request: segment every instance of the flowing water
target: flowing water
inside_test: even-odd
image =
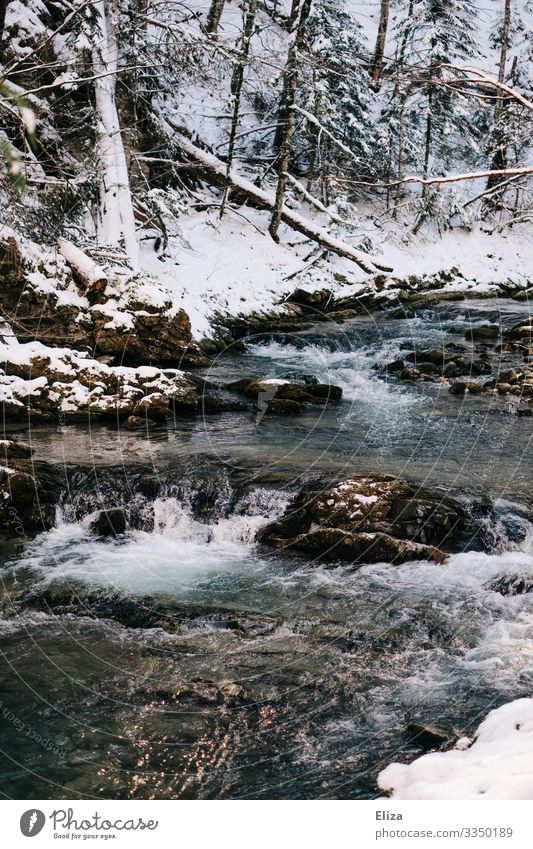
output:
[[[513,325],[527,310],[511,300],[448,303],[400,320],[385,314],[282,337],[252,338],[219,358],[205,377],[222,381],[249,375],[284,377],[307,374],[344,387],[343,402],[286,419],[237,412],[176,422],[149,434],[68,426],[36,429],[29,435],[37,457],[65,466],[65,489],[55,528],[31,541],[18,541],[1,548],[3,614],[0,623],[0,709],[3,793],[11,797],[234,798],[367,798],[377,795],[375,776],[382,766],[420,753],[405,730],[413,719],[441,724],[461,735],[471,733],[491,707],[531,692],[533,681],[533,593],[505,596],[489,587],[502,575],[533,578],[529,443],[532,420],[511,414],[508,401],[492,396],[454,397],[439,383],[405,384],[379,368],[410,350],[464,342],[465,328],[487,320]],[[475,501],[490,496],[496,509],[480,522],[478,541],[440,567],[428,562],[368,565],[356,570],[350,564],[309,562],[305,557],[260,547],[253,542],[258,528],[282,512],[300,483],[316,474],[389,471]],[[121,504],[129,516],[129,531],[117,539],[97,539],[89,530],[95,510]]]

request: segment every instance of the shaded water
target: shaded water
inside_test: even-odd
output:
[[[19,798],[90,796],[138,798],[366,798],[376,795],[375,775],[383,765],[418,753],[405,729],[414,718],[444,724],[461,734],[471,732],[492,706],[531,692],[533,680],[533,594],[506,597],[488,588],[495,575],[533,575],[533,531],[526,517],[530,504],[530,420],[509,414],[504,400],[490,396],[457,398],[437,383],[403,384],[375,369],[411,349],[464,341],[465,328],[485,320],[514,324],[525,312],[514,302],[449,303],[407,319],[373,317],[281,339],[249,339],[245,351],[224,354],[206,376],[226,380],[253,374],[275,377],[306,373],[343,386],[344,400],[333,408],[309,410],[295,419],[256,419],[253,412],[176,422],[147,436],[101,428],[89,432],[71,427],[35,430],[30,437],[37,456],[65,463],[92,463],[101,473],[84,497],[67,492],[55,529],[31,542],[3,550],[3,617],[0,621],[0,711],[4,793]],[[452,556],[444,566],[427,563],[365,566],[358,571],[345,564],[317,565],[297,556],[255,546],[255,530],[283,509],[299,481],[319,472],[391,471],[476,498],[487,495],[496,500],[498,517],[484,530],[492,540],[491,552],[472,551]],[[88,530],[92,511],[118,501],[129,508],[133,529],[117,540],[96,540]],[[131,477],[131,464],[142,464],[162,479],[176,481],[152,502],[139,496]]]

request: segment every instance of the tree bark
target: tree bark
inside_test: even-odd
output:
[[[432,89],[431,87],[428,96],[428,102],[426,118],[426,126],[424,150],[424,156],[423,175],[424,179],[427,179],[429,172],[429,165],[431,153],[432,137],[432,123],[433,125],[432,106],[433,100],[432,93]],[[427,193],[427,184],[424,184],[423,195],[425,197]]]
[[[370,74],[373,81],[378,82],[381,75],[388,25],[390,4],[390,0],[381,0],[380,14],[380,18],[376,40],[376,43],[373,58],[370,67]]]
[[[100,299],[105,292],[108,280],[106,273],[96,262],[70,241],[60,237],[57,240],[57,246],[60,253],[64,258],[72,271],[75,280],[86,293],[89,300],[93,303]]]
[[[5,20],[7,7],[9,0],[0,0],[0,43],[2,40],[5,24]]]
[[[498,170],[505,169],[507,162],[507,152],[505,142],[505,132],[502,125],[506,106],[506,98],[500,91],[495,105],[494,116],[494,123],[495,127],[494,138],[496,146],[491,163],[491,170]],[[511,10],[511,0],[504,0],[504,7],[501,45],[498,69],[498,81],[499,85],[505,84],[505,78],[509,38]],[[493,209],[501,207],[501,194],[497,192],[492,194],[487,198],[486,205]],[[486,188],[490,190],[496,187],[502,178],[497,177],[489,177]]]
[[[270,234],[274,240],[278,239],[277,233],[281,219],[281,213],[284,201],[286,182],[286,174],[288,170],[294,118],[293,106],[295,102],[299,69],[298,64],[300,53],[304,45],[306,28],[306,24],[311,10],[312,0],[301,0],[296,31],[293,43],[289,49],[284,78],[282,109],[280,120],[282,127],[282,137],[279,151],[278,172],[278,179],[275,204],[269,230]]]
[[[250,43],[253,33],[258,0],[249,0],[248,7],[245,13],[242,36],[242,48],[238,61],[234,68],[231,83],[231,93],[233,100],[233,111],[228,145],[227,164],[226,174],[227,178],[227,184],[225,188],[219,217],[222,217],[229,198],[231,187],[230,177],[233,161],[235,142],[238,127],[242,88],[245,68],[248,59]]]
[[[98,33],[93,51],[93,67],[96,78],[94,83],[97,121],[97,155],[101,176],[97,225],[98,240],[101,244],[118,245],[123,240],[127,256],[134,270],[138,267],[139,255],[129,177],[116,101],[117,46],[112,25],[106,9],[106,0],[98,0],[95,7],[98,13]]]
[[[391,272],[391,268],[382,264],[377,258],[370,256],[342,241],[330,235],[328,231],[283,205],[281,211],[281,220],[325,249],[354,262],[367,273],[374,274],[378,271]],[[184,153],[195,161],[202,178],[213,185],[225,186],[227,178],[225,163],[206,151],[201,149],[180,133],[179,128],[166,116],[166,123],[174,132],[174,137]],[[230,177],[232,190],[255,208],[266,210],[273,210],[275,206],[275,199],[274,195],[259,188],[248,180],[231,172]]]
[[[212,0],[207,19],[206,30],[210,35],[216,36],[218,32],[218,29],[225,4],[225,0]]]

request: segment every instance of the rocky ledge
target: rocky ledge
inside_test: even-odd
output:
[[[0,341],[0,407],[5,420],[31,419],[34,424],[40,421],[55,420],[85,423],[101,420],[120,422],[127,428],[142,428],[176,415],[207,414],[251,409],[251,405],[239,400],[238,395],[254,400],[259,410],[280,415],[300,413],[305,403],[322,405],[339,400],[342,395],[341,387],[322,384],[310,376],[304,381],[249,378],[225,385],[207,381],[199,376],[179,370],[145,366],[138,367],[112,366],[85,353],[65,348],[53,348],[38,342],[21,343],[12,335]]]
[[[444,562],[448,553],[459,550],[467,516],[464,505],[454,499],[432,490],[414,486],[392,475],[377,474],[356,476],[335,482],[319,481],[304,487],[282,517],[259,531],[258,540],[266,545],[300,551],[320,559],[347,560],[363,563],[387,562],[400,563],[410,560],[430,559],[438,563]]]

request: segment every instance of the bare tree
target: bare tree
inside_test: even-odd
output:
[[[92,53],[97,124],[97,157],[101,175],[97,223],[98,240],[103,244],[117,245],[122,241],[133,269],[138,266],[138,246],[128,170],[116,102],[116,89],[118,50],[113,23],[108,6],[109,0],[97,0],[95,8],[98,13],[96,38]]]
[[[491,169],[496,171],[505,169],[507,162],[507,150],[505,142],[505,135],[504,119],[507,99],[500,89],[496,102],[494,112],[494,130],[493,139],[496,146],[492,158]],[[498,83],[502,86],[505,82],[507,58],[509,43],[511,11],[511,0],[504,0],[504,5],[499,62],[498,67]],[[495,208],[501,205],[501,192],[491,192],[487,202],[490,207]],[[500,176],[490,176],[487,183],[487,189],[492,190],[502,181]]]
[[[248,59],[251,38],[253,34],[257,5],[257,0],[248,0],[248,5],[243,11],[244,16],[240,54],[233,71],[231,83],[231,94],[233,101],[233,110],[229,137],[227,159],[227,179],[220,211],[220,217],[222,217],[229,198],[231,187],[230,177],[233,161],[235,142],[239,121],[240,106],[245,67]]]
[[[225,4],[225,0],[212,0],[207,19],[206,30],[210,35],[216,36],[218,32],[218,29]]]
[[[299,8],[295,36],[289,48],[284,75],[283,90],[278,126],[281,127],[281,136],[278,161],[278,179],[274,209],[269,228],[269,232],[274,240],[278,241],[278,229],[281,221],[289,163],[290,150],[294,121],[294,107],[296,96],[300,59],[305,40],[306,26],[311,10],[312,0],[301,0]]]
[[[388,25],[390,5],[390,0],[381,0],[380,13],[380,17],[374,53],[370,67],[370,74],[373,81],[378,82],[381,75]]]

